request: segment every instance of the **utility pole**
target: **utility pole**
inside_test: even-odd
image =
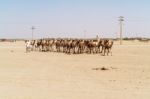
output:
[[[119,17],[120,27],[120,45],[122,45],[122,31],[124,18],[125,17],[121,16]]]
[[[32,40],[34,40],[34,30],[37,29],[33,26],[31,27],[32,33]]]

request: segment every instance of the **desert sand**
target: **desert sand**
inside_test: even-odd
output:
[[[150,99],[150,42],[148,43],[141,42],[135,41],[124,41],[123,45],[119,45],[119,42],[115,42],[112,50],[113,54],[112,56],[102,56],[99,54],[89,54],[71,55],[67,55],[62,53],[48,52],[37,52],[25,53],[25,46],[24,42],[1,42],[0,45],[0,99]],[[103,67],[107,68],[109,70],[99,70]]]

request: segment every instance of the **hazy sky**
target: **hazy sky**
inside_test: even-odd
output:
[[[146,37],[150,37],[150,0],[0,0],[0,39],[5,37],[10,38],[31,38],[31,26],[35,26],[36,28],[34,32],[34,37],[38,38],[47,37],[84,37],[84,31],[86,31],[86,37],[95,37],[97,34],[101,37],[118,37],[119,27],[118,16],[125,16],[124,27],[124,37],[128,36],[129,37],[139,36]]]

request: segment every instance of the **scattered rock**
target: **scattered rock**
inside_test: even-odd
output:
[[[102,67],[101,70],[110,70],[108,68]]]
[[[104,67],[92,68],[92,70],[107,70],[114,69],[118,69],[114,67],[107,68],[103,66]]]
[[[104,67],[100,68],[92,68],[92,70],[110,70],[108,68]]]

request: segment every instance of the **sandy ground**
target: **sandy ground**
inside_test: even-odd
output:
[[[117,41],[113,48],[113,56],[102,56],[98,54],[92,55],[88,54],[74,55],[68,55],[60,53],[34,52],[29,53],[25,53],[25,47],[23,42],[9,43],[0,43],[0,99],[150,99],[150,43],[146,43],[134,41],[130,42],[124,42],[124,45],[119,46]],[[99,70],[94,69],[104,67],[110,69],[105,71]]]

